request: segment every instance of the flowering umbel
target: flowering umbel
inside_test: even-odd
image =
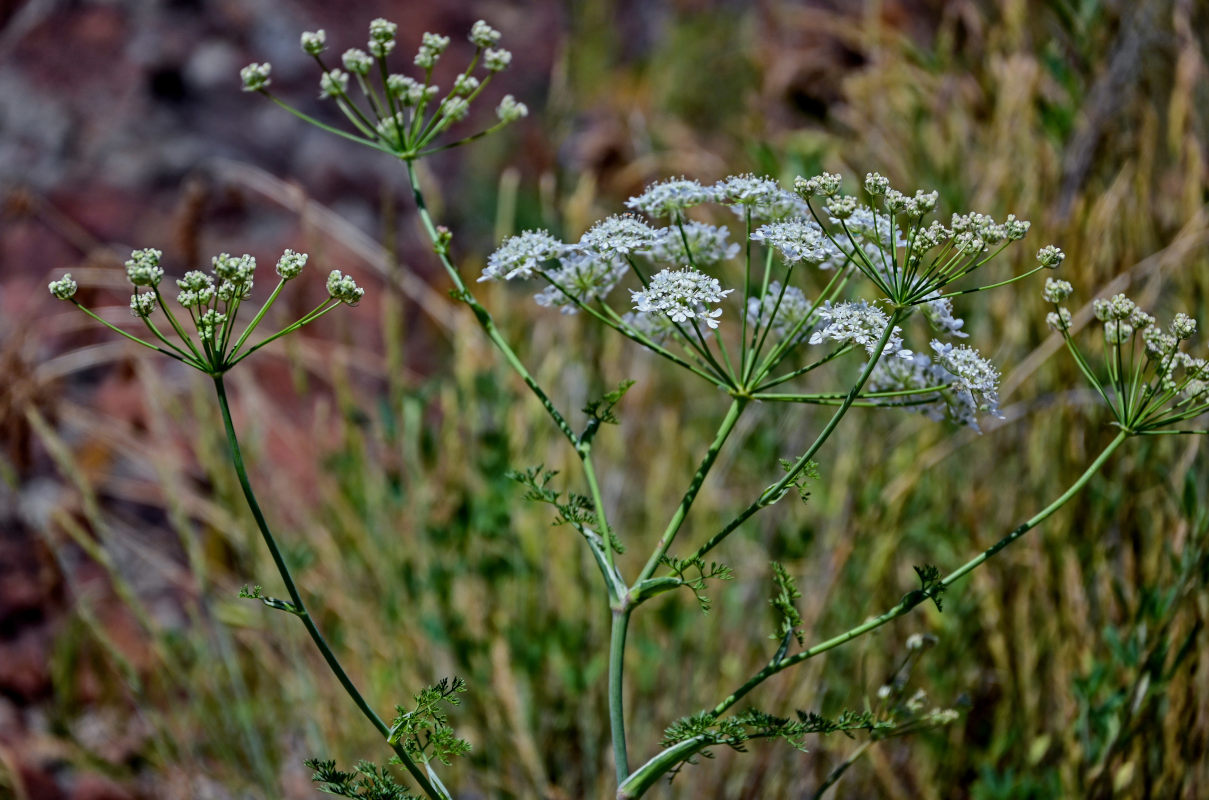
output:
[[[328,279],[329,298],[310,312],[254,345],[244,347],[287,281],[299,276],[309,255],[286,249],[276,263],[278,284],[241,333],[236,337],[234,327],[240,306],[251,297],[257,260],[250,255],[233,256],[224,252],[212,258],[212,271],[191,270],[175,281],[179,290],[175,300],[183,314],[178,315],[164,300],[158,288],[164,276],[161,250],[146,248],[133,251],[125,264],[127,278],[135,290],[130,299],[130,309],[133,316],[144,324],[149,338],[140,337],[107,322],[75,299],[78,286],[69,273],[49,284],[50,293],[57,299],[70,301],[90,316],[128,339],[169,356],[210,375],[219,376],[252,353],[270,342],[302,327],[342,304],[354,305],[365,293],[352,280],[336,269]],[[170,337],[151,319],[159,309],[175,338]],[[194,334],[187,332],[186,323],[192,326]]]

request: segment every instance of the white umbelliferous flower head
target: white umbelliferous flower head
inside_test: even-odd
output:
[[[381,42],[393,42],[396,37],[398,27],[396,23],[387,20],[383,18],[376,18],[369,23],[369,36],[372,41]]]
[[[483,55],[483,63],[486,69],[490,72],[499,72],[505,69],[510,65],[512,58],[512,53],[505,49],[497,49],[487,49]]]
[[[278,260],[276,267],[277,274],[284,280],[291,280],[299,275],[307,262],[308,258],[308,254],[304,253],[298,253],[290,249],[286,249]]]
[[[252,63],[240,69],[240,75],[243,91],[263,91],[271,82],[270,77],[271,67],[270,63]]]
[[[450,94],[457,96],[466,97],[472,94],[475,90],[479,88],[480,82],[476,77],[464,74],[459,74],[456,78]]]
[[[132,285],[154,287],[159,285],[165,271],[160,267],[161,251],[152,247],[133,251],[130,257],[125,263],[127,276]]]
[[[525,104],[517,101],[512,94],[507,94],[502,99],[496,109],[497,118],[504,123],[509,123],[514,122],[528,115],[528,109]]]
[[[817,265],[840,254],[836,248],[817,223],[803,219],[792,219],[763,225],[751,234],[751,239],[776,248],[785,260],[791,262],[804,262]]]
[[[863,346],[869,354],[873,353],[890,320],[886,313],[865,301],[856,301],[831,305],[828,301],[817,312],[824,324],[811,335],[808,343],[815,345],[830,341],[845,344],[851,343]],[[895,326],[883,351],[883,355],[897,355],[903,358],[913,357],[911,351],[904,349],[899,327]]]
[[[1030,221],[1017,219],[1014,214],[1009,214],[1004,223],[1005,234],[1007,239],[1014,241],[1022,239],[1027,233],[1031,225]]]
[[[427,32],[422,35],[422,42],[413,63],[429,71],[434,66],[440,56],[448,46],[450,41],[449,37]]]
[[[368,49],[375,58],[383,58],[394,49],[398,25],[383,18],[378,18],[371,21],[369,25],[369,38]]]
[[[357,48],[350,48],[343,53],[342,58],[342,62],[346,70],[353,74],[364,76],[367,75],[373,62],[372,58],[364,51]]]
[[[841,175],[824,172],[809,179],[799,176],[794,183],[794,191],[805,198],[820,196],[829,197],[839,193],[842,183]]]
[[[674,322],[684,322],[694,319],[700,319],[712,328],[718,327],[718,320],[722,312],[721,308],[710,310],[709,306],[719,304],[732,290],[722,290],[718,280],[696,270],[686,268],[679,270],[663,270],[653,276],[644,291],[632,291],[633,304],[637,311],[645,313],[663,313]]]
[[[980,355],[977,350],[965,345],[956,346],[933,339],[931,345],[937,356],[937,363],[952,376],[951,388],[957,391],[969,393],[979,411],[992,414],[998,413],[998,391],[999,373],[991,363]]]
[[[648,256],[657,262],[694,263],[698,268],[714,265],[738,255],[740,245],[729,241],[730,230],[726,227],[690,220],[658,230],[658,240]]]
[[[1043,293],[1044,299],[1048,302],[1057,304],[1068,298],[1073,292],[1073,286],[1067,281],[1047,278]]]
[[[303,52],[313,56],[320,55],[326,48],[326,35],[324,30],[322,29],[312,32],[305,32],[301,34],[300,44]]]
[[[50,293],[56,298],[60,300],[68,300],[74,297],[78,289],[78,284],[72,278],[70,273],[65,273],[62,278],[51,282],[48,286]]]
[[[501,35],[499,31],[491,27],[488,23],[483,20],[478,20],[473,24],[468,37],[470,41],[480,48],[486,48],[490,47],[498,42]]]
[[[459,121],[465,118],[469,110],[469,103],[465,98],[459,97],[455,97],[445,101],[441,111],[443,117],[452,121]]]
[[[611,216],[594,224],[580,239],[578,247],[605,254],[614,253],[623,255],[647,252],[655,246],[658,238],[658,232],[632,214]]]
[[[547,287],[535,296],[536,303],[544,307],[559,307],[564,314],[575,314],[578,309],[576,302],[586,305],[608,295],[624,275],[628,267],[624,260],[612,255],[604,255],[594,252],[571,253],[560,260],[560,267],[548,276],[554,285]]]
[[[1183,340],[1191,338],[1195,333],[1197,329],[1197,325],[1196,320],[1182,312],[1178,312],[1175,316],[1171,324],[1171,334],[1178,339]]]
[[[131,295],[130,306],[131,312],[136,318],[145,319],[153,312],[156,307],[157,302],[155,294],[150,292],[138,293],[137,292]]]
[[[947,297],[936,296],[921,304],[920,309],[935,331],[960,338],[965,338],[969,335],[961,330],[964,326],[964,319],[955,317],[953,310],[952,299]],[[938,295],[934,291],[933,295]]]
[[[735,206],[772,206],[782,201],[784,190],[775,180],[767,177],[758,177],[750,173],[746,174],[729,176],[717,182],[712,189],[719,203]]]
[[[333,69],[322,74],[320,78],[320,98],[337,98],[346,94],[349,80],[349,74],[339,69]]]
[[[858,207],[857,197],[846,195],[832,197],[826,204],[826,209],[831,216],[838,220],[845,220],[853,216]]]
[[[236,257],[226,253],[222,253],[212,259],[213,272],[221,279],[237,284],[249,284],[252,280],[256,266],[256,260],[253,256],[246,254]]]
[[[175,282],[182,291],[178,295],[178,302],[185,309],[201,306],[205,306],[212,302],[216,295],[213,285],[213,278],[208,274],[198,270],[187,271],[184,276]]]
[[[545,230],[531,230],[505,239],[498,249],[489,256],[487,265],[478,281],[494,279],[510,280],[516,278],[526,279],[532,276],[534,271],[540,269],[543,263],[558,258],[566,252],[567,245],[556,239]]]
[[[344,275],[340,270],[331,270],[326,283],[329,294],[332,298],[351,306],[356,305],[364,295],[365,290],[357,286],[352,277]]]
[[[201,336],[205,339],[215,340],[221,331],[223,325],[227,319],[227,315],[214,309],[211,309],[202,314],[196,325]]]
[[[875,172],[867,173],[864,183],[864,187],[867,193],[873,196],[878,196],[885,195],[890,188],[889,180],[880,174]]]
[[[684,210],[704,203],[716,201],[715,190],[702,186],[698,181],[680,178],[666,180],[648,185],[642,194],[628,199],[625,204],[630,209],[639,211],[653,218],[680,217]]]
[[[1050,269],[1056,269],[1062,262],[1065,258],[1063,251],[1052,245],[1048,245],[1040,250],[1037,255],[1037,260],[1040,265]]]
[[[1069,309],[1062,307],[1056,311],[1048,313],[1046,319],[1047,325],[1052,329],[1060,332],[1069,330],[1073,318]]]

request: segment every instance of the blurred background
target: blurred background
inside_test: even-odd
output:
[[[372,704],[383,712],[444,675],[464,676],[471,689],[452,721],[475,748],[445,779],[460,797],[609,797],[612,778],[604,684],[607,620],[583,546],[504,475],[541,462],[576,480],[572,455],[448,289],[418,229],[402,169],[239,91],[238,67],[268,59],[276,93],[331,122],[298,33],[325,27],[332,52],[363,45],[371,17],[397,20],[404,61],[425,29],[451,34],[455,64],[476,18],[499,27],[515,57],[480,114],[507,90],[529,105],[531,116],[499,136],[424,163],[437,219],[451,226],[464,275],[474,276],[500,236],[539,225],[571,239],[653,179],[681,174],[706,181],[747,170],[774,175],[880,171],[901,188],[939,189],[942,208],[1032,219],[1031,235],[996,267],[1019,272],[1044,243],[1061,245],[1078,302],[1123,290],[1164,317],[1178,309],[1209,322],[1208,6],[1198,0],[759,2],[321,2],[317,0],[36,0],[0,3],[0,798],[301,798],[315,796],[303,758],[384,759],[385,753],[292,619],[236,597],[245,582],[282,593],[230,470],[212,389],[204,377],[134,350],[47,295],[46,282],[70,269],[85,302],[113,320],[129,319],[122,261],[132,247],[161,247],[170,277],[225,251],[257,255],[264,271],[285,246],[312,252],[312,266],[279,306],[281,319],[312,307],[328,264],[350,271],[370,292],[356,312],[333,314],[232,373],[235,409],[254,483],[320,622]],[[1209,666],[1206,662],[1208,462],[1202,438],[1158,437],[1129,443],[1071,505],[951,592],[943,614],[930,606],[768,683],[749,699],[767,711],[865,709],[901,660],[911,633],[938,637],[910,674],[909,689],[963,713],[951,727],[869,746],[832,791],[836,797],[920,798],[1209,797]],[[957,565],[1057,496],[1112,436],[1107,417],[1045,327],[1039,280],[960,302],[972,343],[1003,368],[1004,418],[977,435],[900,412],[856,409],[825,451],[809,506],[782,501],[716,552],[737,571],[704,616],[686,593],[646,605],[631,630],[628,704],[633,761],[649,757],[668,723],[721,699],[770,657],[769,558],[780,559],[801,582],[806,627],[818,641],[888,607],[916,583],[911,564]],[[605,495],[636,567],[670,513],[727,403],[577,318],[539,310],[522,287],[485,286],[483,300],[559,405],[570,410],[627,377],[638,381],[597,443]],[[746,754],[722,750],[652,792],[652,797],[810,797],[864,739],[812,739],[808,753],[756,742]],[[818,429],[822,412],[776,408],[746,418],[681,535],[699,542],[721,516],[749,502]]]

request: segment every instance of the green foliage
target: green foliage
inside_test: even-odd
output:
[[[776,615],[777,627],[771,637],[783,643],[779,657],[775,659],[779,661],[787,647],[790,637],[796,638],[799,645],[804,643],[803,621],[795,603],[802,597],[795,580],[780,562],[772,561],[771,565],[773,572],[773,580],[774,592],[769,602]]]
[[[684,559],[665,553],[659,560],[660,564],[669,568],[684,587],[689,589],[693,594],[702,612],[708,613],[713,605],[710,599],[704,592],[707,580],[730,581],[734,579],[733,570],[727,565],[712,561],[707,564],[702,556]]]
[[[415,796],[409,793],[395,781],[386,768],[367,761],[359,761],[351,772],[337,769],[334,760],[309,759],[304,762],[306,766],[314,771],[312,780],[322,792],[336,796],[366,800],[414,800]]]
[[[604,394],[602,398],[590,401],[583,407],[583,412],[599,423],[608,424],[618,424],[619,421],[613,410],[628,390],[634,385],[635,381],[631,380],[623,380],[616,389]]]
[[[810,495],[808,483],[819,479],[820,475],[818,463],[811,459],[804,466],[793,478],[790,485],[798,490],[800,499],[804,504],[808,502]],[[779,462],[784,471],[788,473],[793,469],[794,460],[782,458]]]
[[[929,563],[921,566],[917,565],[913,567],[921,582],[921,589],[912,593],[914,602],[921,602],[925,599],[931,599],[938,610],[943,610],[943,604],[941,596],[946,590],[939,568]]]
[[[457,706],[461,703],[457,695],[467,691],[465,682],[459,678],[450,679],[444,678],[437,684],[424,689],[415,695],[415,708],[408,710],[396,706],[397,715],[391,726],[389,739],[392,744],[402,744],[407,754],[417,762],[426,764],[435,759],[446,765],[454,758],[468,753],[471,748],[470,743],[456,736],[448,721],[443,705]]]

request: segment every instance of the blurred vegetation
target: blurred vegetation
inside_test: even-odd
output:
[[[1056,242],[1069,254],[1062,271],[1084,301],[1111,286],[1152,307],[1209,320],[1206,5],[1189,0],[1029,2],[701,3],[620,5],[596,0],[568,4],[545,109],[536,104],[530,126],[475,149],[442,200],[466,274],[474,274],[499,234],[541,224],[573,237],[651,179],[681,173],[706,180],[749,169],[787,179],[822,167],[852,175],[878,169],[898,186],[940,189],[942,206],[1032,219],[1029,246]],[[385,709],[446,674],[464,677],[471,689],[452,721],[475,750],[445,781],[463,797],[606,797],[612,780],[604,684],[607,620],[583,546],[505,474],[538,463],[576,475],[569,454],[523,386],[499,365],[468,315],[443,297],[382,284],[375,328],[337,322],[230,376],[253,480],[327,632],[375,706]],[[292,621],[235,596],[244,582],[277,589],[228,463],[209,387],[120,348],[92,350],[93,359],[26,367],[9,345],[4,480],[19,491],[45,493],[41,535],[65,581],[71,612],[57,632],[47,722],[72,770],[102,773],[145,797],[312,797],[304,757],[379,758],[383,752]],[[950,593],[943,614],[930,606],[765,684],[751,699],[769,711],[864,708],[901,661],[909,634],[938,636],[911,676],[934,703],[963,709],[953,727],[873,745],[846,771],[836,796],[902,798],[1204,797],[1209,794],[1209,667],[1203,660],[1209,604],[1209,468],[1200,439],[1133,440],[1072,504]],[[710,590],[715,606],[705,617],[687,594],[664,597],[635,617],[628,681],[632,758],[645,760],[670,722],[724,697],[767,658],[768,559],[779,559],[799,580],[807,628],[825,637],[891,605],[913,584],[912,563],[959,564],[1059,493],[1112,434],[1045,323],[1039,285],[1027,283],[961,304],[973,344],[1004,367],[1005,419],[979,436],[890,411],[855,410],[824,453],[808,507],[781,502],[726,544],[736,581]],[[521,290],[492,284],[483,298],[563,409],[627,378],[638,380],[619,408],[623,424],[596,439],[604,493],[633,558],[642,558],[679,496],[727,399],[687,388],[635,349],[574,318],[539,310]],[[761,744],[687,769],[655,797],[808,797],[861,743],[837,737],[815,742],[809,755]],[[822,415],[764,411],[743,421],[683,533],[691,541],[767,485],[779,457],[799,452]],[[384,167],[383,258],[428,272],[408,208],[390,199],[401,178]],[[302,239],[341,252],[358,247],[303,216]],[[22,479],[19,451],[48,466],[55,488]],[[0,757],[0,794],[30,795]],[[87,340],[56,322],[63,354]]]

